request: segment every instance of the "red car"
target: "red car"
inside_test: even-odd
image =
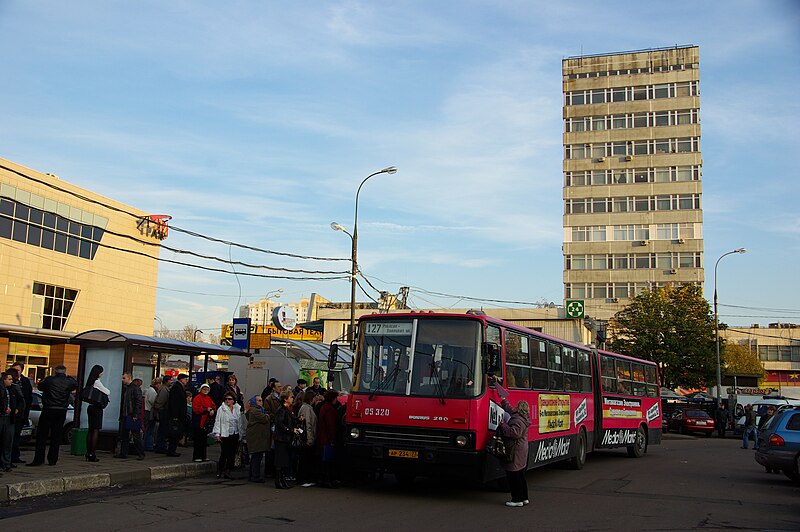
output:
[[[670,417],[667,424],[667,431],[672,430],[680,432],[681,434],[696,433],[702,433],[707,437],[711,435],[715,429],[715,423],[713,419],[709,414],[701,410],[686,409],[675,411]]]

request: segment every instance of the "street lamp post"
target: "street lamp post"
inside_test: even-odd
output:
[[[717,405],[720,405],[721,387],[721,365],[720,352],[719,331],[718,308],[717,279],[717,268],[720,261],[726,256],[733,254],[739,254],[746,253],[746,248],[739,248],[725,253],[718,258],[715,264],[714,271],[714,291],[713,302],[714,306],[715,328],[716,365],[717,363],[716,372],[717,387],[716,392]]]
[[[164,325],[161,319],[156,315],[154,317],[154,321],[157,321],[160,325],[161,329],[158,330],[159,335],[164,328]],[[153,336],[158,336],[158,334],[156,334]]]
[[[267,318],[267,311],[270,306],[270,297],[275,298],[280,298],[282,293],[283,293],[283,289],[278,289],[266,293],[264,297],[266,301],[266,305],[263,311],[262,328],[262,332],[266,332]]]
[[[363,179],[358,188],[355,198],[355,202],[354,221],[352,234],[346,231],[344,227],[335,222],[331,222],[331,228],[335,230],[345,232],[351,239],[351,289],[350,312],[350,325],[348,333],[348,345],[352,350],[354,346],[355,316],[357,273],[357,237],[358,204],[360,191],[363,185],[372,177],[381,174],[393,174],[398,171],[394,166],[390,166],[369,175]]]

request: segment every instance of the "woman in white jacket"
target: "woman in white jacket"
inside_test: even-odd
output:
[[[217,468],[217,478],[223,477],[231,480],[231,470],[234,466],[235,455],[240,437],[245,434],[245,421],[240,405],[236,402],[236,398],[232,393],[228,392],[224,394],[223,403],[217,411],[213,431],[213,438],[221,444],[221,453]]]

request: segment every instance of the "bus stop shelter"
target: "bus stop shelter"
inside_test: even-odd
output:
[[[155,377],[187,373],[194,382],[193,373],[215,369],[220,365],[226,366],[231,357],[248,357],[247,351],[233,347],[102,330],[91,330],[73,336],[69,342],[80,345],[78,369],[78,378],[81,389],[92,366],[99,363],[104,369],[101,380],[111,392],[109,404],[104,411],[101,435],[118,431],[122,396],[122,373],[131,373],[133,377],[142,379],[143,393]],[[87,427],[86,408],[80,405],[80,392],[76,399],[76,427]]]

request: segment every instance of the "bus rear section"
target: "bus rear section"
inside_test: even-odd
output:
[[[662,436],[662,416],[657,365],[653,362],[641,360],[605,351],[598,351],[595,361],[599,369],[600,381],[597,386],[597,435],[595,448],[599,449],[626,448],[631,457],[641,457],[646,453],[649,445],[660,444]]]

